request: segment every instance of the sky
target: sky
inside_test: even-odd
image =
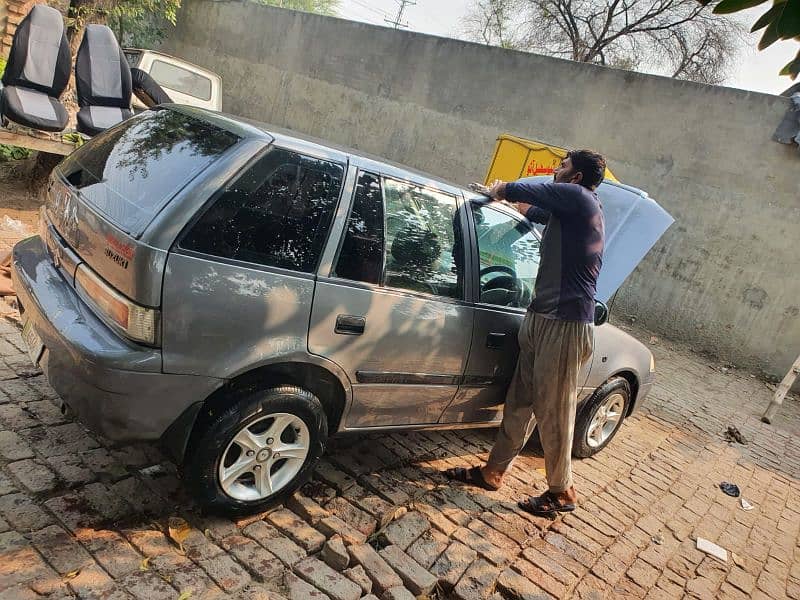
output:
[[[782,68],[799,50],[797,42],[779,42],[759,53],[756,48],[760,35],[754,34],[743,41],[742,50],[738,64],[724,85],[742,89],[774,94],[779,94],[792,85],[791,79],[777,75]],[[416,5],[407,6],[402,20],[408,23],[410,30],[448,37],[459,37],[462,19],[472,4],[472,0],[416,0]],[[339,17],[347,18],[390,27],[383,19],[395,20],[399,5],[399,0],[340,0]],[[758,7],[740,14],[744,22],[749,28],[767,8]]]

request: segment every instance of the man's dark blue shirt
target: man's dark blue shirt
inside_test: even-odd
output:
[[[533,183],[520,181],[506,184],[505,196],[508,201],[528,203],[533,205],[526,216],[529,220],[546,224],[541,244],[540,266],[535,285],[535,296],[529,309],[547,318],[590,323],[594,321],[596,285],[602,264],[604,245],[604,220],[601,206],[596,194],[583,186],[567,183]]]

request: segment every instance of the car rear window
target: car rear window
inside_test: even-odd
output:
[[[238,136],[209,123],[173,110],[158,110],[132,118],[118,126],[95,137],[68,157],[60,166],[61,173],[88,204],[125,232],[138,237],[150,222],[174,195],[192,179],[239,140]]]
[[[215,202],[190,230],[179,245],[184,249],[214,256],[307,273],[313,272],[317,267],[341,191],[344,174],[343,165],[278,148],[272,148],[237,180],[227,186]]]
[[[158,83],[163,86],[179,92],[187,94],[201,100],[207,101],[211,99],[211,95],[212,83],[210,79],[190,70],[157,59],[152,62],[150,70],[151,77]]]

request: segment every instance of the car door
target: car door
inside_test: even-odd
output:
[[[457,195],[407,180],[383,176],[376,171],[361,170],[357,176],[351,209],[338,251],[329,273],[318,276],[309,331],[309,350],[336,363],[348,374],[353,386],[353,400],[344,417],[344,429],[436,423],[455,395],[465,367],[472,330],[472,311],[464,300],[464,251],[461,233],[467,225]]]
[[[442,415],[441,423],[474,423],[493,422],[501,420],[506,391],[514,372],[519,350],[517,335],[532,297],[540,259],[540,238],[532,225],[511,208],[499,203],[487,203],[484,199],[469,201],[470,241],[475,267],[471,272],[472,283],[476,285],[472,342],[463,382],[453,402]],[[578,381],[584,381],[590,365],[586,365]]]
[[[170,316],[163,323],[163,365],[166,372],[203,375],[227,378],[270,362],[291,360],[307,355],[306,334],[312,306],[315,274],[342,190],[345,170],[340,156],[314,156],[300,150],[272,146],[262,153],[238,176],[222,188],[180,238],[169,254],[163,289],[163,314]]]

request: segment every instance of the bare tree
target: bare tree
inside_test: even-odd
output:
[[[474,0],[472,8],[464,22],[466,36],[476,41],[584,62],[602,64],[626,69],[655,71],[678,78],[714,84],[723,82],[736,59],[738,46],[746,29],[739,22],[712,13],[711,6],[706,7],[692,0]]]

